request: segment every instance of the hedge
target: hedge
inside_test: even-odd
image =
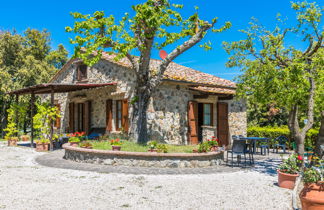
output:
[[[249,127],[247,130],[247,135],[249,136],[266,137],[272,139],[272,140],[280,136],[286,136],[289,140],[288,145],[291,149],[293,141],[295,140],[291,137],[288,127]],[[316,139],[318,136],[319,130],[315,129],[310,129],[307,133],[305,141],[305,147],[308,148],[314,148]]]

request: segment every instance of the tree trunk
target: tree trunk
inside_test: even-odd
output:
[[[147,112],[150,96],[150,91],[145,87],[143,88],[138,88],[138,91],[136,91],[137,94],[135,95],[136,99],[133,105],[133,112],[131,120],[131,128],[130,135],[131,139],[141,144],[146,144],[149,139],[148,140],[147,123]]]
[[[320,146],[323,145],[324,145],[324,109],[321,113],[321,124],[319,132],[317,141],[316,142],[315,152],[320,156],[324,155],[323,154],[323,151],[321,151]]]

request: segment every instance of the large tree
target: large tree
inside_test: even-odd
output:
[[[300,155],[304,155],[304,142],[307,131],[312,128],[314,121],[315,100],[323,101],[323,95],[320,90],[320,80],[323,76],[323,56],[322,52],[324,35],[321,23],[322,13],[322,8],[315,3],[310,3],[306,2],[292,3],[292,7],[296,12],[296,25],[289,27],[287,22],[281,19],[279,14],[277,18],[277,23],[273,29],[269,30],[262,26],[257,20],[253,20],[248,29],[241,31],[246,34],[246,39],[230,43],[224,43],[225,50],[231,55],[227,64],[230,67],[240,67],[244,74],[238,78],[238,93],[243,96],[249,96],[250,101],[266,104],[276,103],[279,107],[283,107],[289,111],[288,126],[292,135],[297,143],[297,151]],[[302,45],[306,45],[304,50],[300,49]],[[294,39],[293,45],[289,40]]]
[[[2,110],[0,114],[2,130],[6,125],[6,111],[12,103],[14,99],[5,94],[6,93],[16,89],[47,82],[63,65],[67,60],[67,56],[68,54],[63,45],[59,45],[57,50],[53,50],[50,45],[50,34],[45,30],[41,31],[34,29],[27,29],[22,35],[15,32],[5,31],[0,33],[0,81],[1,79],[0,88],[0,106]],[[21,114],[19,119],[24,120],[24,127],[26,131],[26,123],[27,117]],[[29,99],[26,97],[21,97],[20,103],[27,103]]]
[[[96,12],[92,15],[83,15],[79,13],[72,13],[73,17],[81,21],[76,21],[73,28],[67,26],[66,31],[78,34],[72,42],[76,45],[75,52],[75,57],[81,58],[87,65],[92,65],[98,62],[101,58],[103,51],[109,51],[117,54],[117,60],[126,57],[130,62],[136,77],[136,85],[131,96],[133,109],[131,118],[130,137],[134,140],[140,143],[145,143],[148,141],[147,128],[147,111],[149,100],[153,91],[160,85],[165,71],[170,63],[180,55],[200,42],[206,36],[207,31],[220,32],[230,27],[230,23],[226,22],[224,26],[218,29],[213,28],[218,19],[215,18],[209,22],[199,19],[198,10],[192,15],[185,20],[179,12],[183,5],[172,4],[167,0],[147,0],[146,2],[133,6],[133,16],[127,13],[120,21],[116,22],[114,16],[105,17],[104,12]],[[174,48],[161,63],[157,69],[150,68],[151,53],[153,48],[160,49],[172,44],[177,45]],[[200,46],[210,49],[209,42]],[[140,55],[136,57],[131,54]]]

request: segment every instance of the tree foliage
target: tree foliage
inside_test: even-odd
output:
[[[148,0],[143,3],[132,6],[132,13],[126,13],[118,22],[113,15],[107,16],[102,11],[98,11],[91,15],[85,15],[78,13],[71,13],[76,20],[74,27],[66,27],[66,31],[77,34],[74,39],[71,39],[71,43],[75,45],[75,57],[81,58],[87,65],[92,65],[98,62],[101,58],[102,52],[107,51],[117,54],[116,59],[127,58],[130,62],[136,78],[136,84],[131,97],[132,105],[132,112],[130,133],[132,138],[139,142],[144,143],[148,142],[147,131],[147,120],[146,113],[150,96],[157,86],[160,85],[165,71],[169,64],[180,55],[200,42],[206,35],[208,31],[217,33],[229,28],[232,23],[226,22],[221,28],[214,28],[217,21],[217,17],[209,21],[200,19],[197,6],[193,15],[186,18],[181,15],[181,11],[184,6],[179,4],[174,4],[167,0]],[[150,68],[151,52],[153,48],[161,49],[169,45],[175,46],[174,48],[160,64],[156,69]],[[199,45],[207,50],[211,49],[210,42]],[[139,55],[137,58],[133,54]]]
[[[67,56],[68,54],[63,45],[59,45],[57,50],[53,50],[50,45],[50,34],[45,30],[41,31],[34,29],[28,29],[22,34],[18,34],[15,32],[5,31],[0,33],[0,81],[1,79],[0,88],[0,105],[3,111],[0,114],[2,126],[5,124],[5,117],[6,115],[5,110],[9,107],[13,100],[13,97],[10,97],[4,93],[17,89],[42,83],[46,83],[63,65],[67,60]],[[20,103],[26,103],[30,100],[26,97],[20,97]],[[27,112],[25,113],[20,113],[20,118],[26,118],[23,114],[28,114]]]
[[[292,3],[292,7],[296,12],[296,24],[293,26],[288,26],[285,20],[281,19],[281,15],[277,15],[277,23],[273,29],[267,29],[263,26],[255,19],[253,19],[248,29],[240,31],[246,35],[246,39],[230,43],[224,43],[224,48],[231,55],[227,64],[228,67],[240,67],[244,74],[238,78],[238,94],[245,97],[248,96],[251,103],[271,104],[274,103],[278,106],[284,108],[289,111],[288,124],[294,136],[299,144],[299,152],[303,155],[303,141],[307,131],[314,125],[314,108],[319,111],[323,109],[322,105],[324,100],[323,93],[323,79],[324,73],[323,64],[324,60],[323,53],[323,40],[324,36],[323,27],[321,21],[323,9],[315,3],[305,2]],[[286,40],[290,37],[294,37],[300,39],[300,43],[307,46],[303,51],[298,44],[290,44]]]

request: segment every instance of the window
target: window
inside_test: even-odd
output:
[[[212,105],[214,104],[204,103],[203,106],[203,125],[207,125],[212,126],[213,124],[213,107]]]
[[[116,103],[116,130],[119,131],[122,127],[122,100],[117,100]]]
[[[79,81],[83,81],[87,79],[87,65],[83,64],[80,64],[77,69],[77,80]]]

